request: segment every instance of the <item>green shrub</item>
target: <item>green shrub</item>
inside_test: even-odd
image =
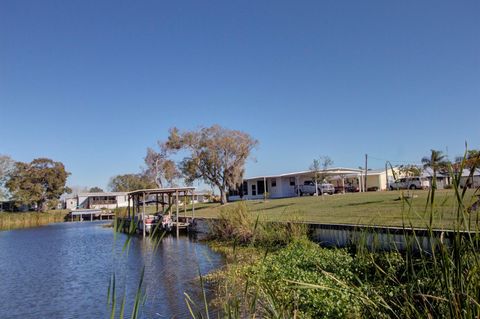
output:
[[[353,258],[344,249],[325,249],[307,240],[296,240],[286,247],[266,257],[263,262],[249,267],[248,276],[259,285],[259,297],[261,306],[259,310],[261,316],[272,317],[274,312],[279,312],[306,318],[334,318],[357,317],[360,312],[361,301],[355,297],[356,292],[351,283],[354,278],[352,267]]]

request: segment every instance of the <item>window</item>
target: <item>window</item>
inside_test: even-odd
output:
[[[291,186],[295,186],[295,178],[294,177],[290,177],[289,185]]]
[[[256,196],[256,185],[254,184],[251,185],[252,192],[252,196]]]
[[[231,196],[237,196],[239,195],[239,191],[236,189],[229,189],[228,195]]]
[[[271,181],[271,185],[272,187],[276,187],[276,179],[272,179]]]

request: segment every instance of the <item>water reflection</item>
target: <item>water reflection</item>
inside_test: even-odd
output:
[[[128,250],[123,250],[126,236],[118,233],[115,241],[111,228],[104,228],[101,223],[65,223],[36,228],[0,232],[0,269],[2,276],[0,283],[0,318],[104,318],[109,316],[110,311],[106,304],[107,289],[111,274],[115,273],[116,279],[117,303],[121,302],[122,295],[126,293],[126,318],[129,316],[142,269],[145,265],[144,290],[147,296],[146,303],[140,315],[144,318],[169,318],[173,316],[177,318],[188,317],[188,310],[185,304],[184,292],[187,292],[198,301],[201,293],[197,278],[199,270],[203,275],[221,265],[223,261],[221,256],[213,252],[205,245],[185,237],[166,236],[157,248],[152,250],[154,244],[150,239],[132,238]]]

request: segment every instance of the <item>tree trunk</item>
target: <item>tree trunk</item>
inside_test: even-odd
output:
[[[226,190],[224,188],[220,187],[219,190],[220,188],[220,197],[221,205],[225,205],[227,202]]]
[[[45,210],[43,210],[44,202],[45,201],[38,201],[37,204],[36,210],[37,212],[41,212]]]

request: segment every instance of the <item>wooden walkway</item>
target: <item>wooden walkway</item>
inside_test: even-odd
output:
[[[70,217],[71,221],[75,221],[78,217],[78,221],[82,221],[87,220],[93,221],[94,219],[99,220],[104,220],[113,219],[116,215],[112,212],[99,209],[75,209],[77,210],[72,210],[70,213]]]

